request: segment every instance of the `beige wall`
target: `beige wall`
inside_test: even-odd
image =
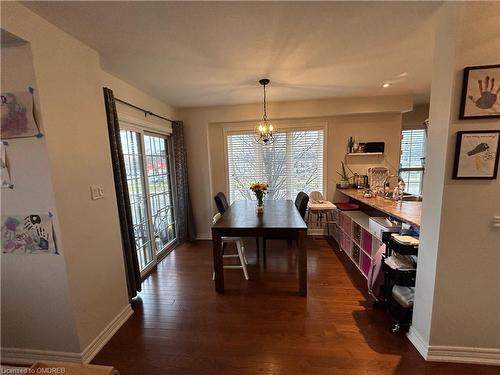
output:
[[[494,64],[500,62],[500,38],[498,20],[500,13],[500,3],[486,3],[446,4],[440,11],[440,20],[436,38],[434,67],[430,109],[430,125],[422,223],[421,246],[417,279],[417,290],[412,330],[432,352],[433,347],[467,347],[470,353],[488,348],[491,359],[495,354],[497,365],[500,352],[500,303],[498,288],[500,284],[500,231],[492,226],[493,217],[500,214],[500,178],[493,180],[451,180],[455,148],[456,132],[462,130],[475,130],[500,129],[499,119],[467,120],[458,120],[463,68],[467,66]]]
[[[408,96],[397,96],[393,97],[380,97],[316,100],[293,102],[270,102],[268,112],[273,120],[287,123],[316,122],[328,123],[328,162],[327,179],[328,197],[332,198],[337,177],[335,173],[345,152],[348,136],[358,136],[366,140],[382,140],[387,142],[387,161],[396,169],[399,161],[399,146],[401,123],[401,113],[412,109],[412,99]],[[224,124],[244,123],[261,119],[262,104],[256,104],[214,107],[184,108],[179,110],[179,115],[184,121],[185,127],[191,195],[199,238],[210,238],[210,224],[213,213],[213,193],[221,189],[221,174],[224,170],[222,139],[221,135]],[[359,171],[363,171],[367,166],[378,162],[379,160],[361,159],[357,162]]]
[[[355,137],[361,141],[384,141],[386,145],[386,153],[384,157],[374,156],[364,156],[348,157],[347,162],[352,171],[359,174],[366,174],[367,167],[385,165],[395,172],[399,162],[401,127],[401,113],[380,113],[373,114],[347,115],[332,117],[309,119],[285,120],[272,122],[278,129],[282,126],[292,127],[297,126],[326,126],[326,154],[325,177],[326,181],[325,192],[327,199],[332,200],[338,199],[341,197],[334,197],[336,183],[340,181],[340,176],[335,172],[340,170],[340,162],[344,160],[347,142],[350,136]],[[209,140],[212,195],[220,191],[227,193],[226,173],[227,167],[223,150],[225,145],[224,129],[236,127],[252,131],[256,122],[245,122],[243,123],[221,123],[209,125]]]
[[[53,222],[56,233],[58,249],[61,255],[1,255],[1,341],[4,348],[24,348],[29,347],[62,350],[79,351],[79,343],[76,332],[76,326],[69,298],[68,285],[64,255],[64,248],[58,223],[58,216],[55,201],[45,138],[10,139],[7,147],[12,179],[15,184],[13,189],[1,188],[1,214],[54,213]],[[39,108],[38,89],[33,69],[31,49],[29,44],[1,48],[1,64],[3,72],[10,72],[1,76],[2,92],[13,91],[25,91],[29,85],[35,89],[35,108]],[[45,126],[40,119],[38,123],[43,133]],[[49,345],[44,338],[53,336]],[[60,335],[52,336],[55,330],[60,330]],[[44,317],[41,325],[39,317]]]
[[[45,257],[46,269],[38,270],[43,283],[50,283],[58,272],[49,272],[54,266],[66,274],[67,282],[60,278],[60,285],[46,292],[53,295],[54,305],[50,304],[50,298],[40,302],[35,289],[23,298],[29,306],[29,301],[43,303],[44,307],[38,310],[39,314],[27,326],[38,325],[39,329],[26,331],[26,336],[19,338],[10,337],[20,332],[6,329],[7,337],[2,336],[2,345],[7,344],[25,350],[54,350],[74,353],[83,351],[122,310],[128,306],[128,302],[120,234],[102,90],[102,86],[111,87],[117,97],[167,117],[175,117],[175,111],[169,106],[101,70],[98,53],[83,44],[30,11],[18,3],[2,2],[2,28],[30,43],[32,54],[40,111],[48,153],[48,164],[46,172],[52,176],[53,188],[60,226],[60,241],[64,244],[62,257]],[[104,199],[91,201],[89,187],[93,184],[102,184],[105,194]],[[19,327],[20,315],[7,314],[8,320],[2,315],[2,326]],[[60,319],[56,329],[51,326],[49,313]],[[70,326],[73,321],[76,327],[72,331]],[[6,74],[4,66],[1,75]],[[2,290],[5,281],[2,277]]]
[[[403,114],[402,119],[402,129],[422,129],[426,127],[423,124],[425,120],[429,118],[429,104],[422,104],[414,106],[412,111]]]
[[[101,71],[97,53],[17,3],[2,3],[2,28],[30,42],[32,50],[40,103],[40,111],[44,126],[58,214],[64,251],[70,300],[77,328],[80,350],[84,349],[123,308],[128,305],[118,219],[101,85]],[[91,202],[88,189],[91,184],[99,184],[103,186],[106,195],[104,199]],[[51,336],[44,339],[50,346]],[[38,324],[44,324],[41,316]]]
[[[176,109],[165,103],[139,90],[133,86],[109,73],[105,71],[101,71],[101,76],[102,86],[112,89],[115,97],[130,103],[164,117],[174,120],[178,120],[178,114]],[[122,113],[132,116],[138,116],[143,119],[144,114],[136,109],[117,102],[117,109]],[[161,126],[165,126],[165,121],[154,116],[148,116],[148,121]]]

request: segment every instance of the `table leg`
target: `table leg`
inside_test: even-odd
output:
[[[256,239],[256,251],[257,259],[261,258],[260,257],[260,237],[257,236]]]
[[[215,288],[217,292],[222,293],[224,292],[224,282],[223,267],[222,246],[221,237],[218,231],[213,230],[212,233],[213,257],[214,268],[215,276]]]
[[[263,264],[266,265],[266,252],[267,248],[266,239],[267,238],[263,237],[262,246],[263,260]]]
[[[307,296],[307,248],[306,239],[307,231],[300,231],[298,238],[298,261],[299,283],[299,295],[303,296]]]

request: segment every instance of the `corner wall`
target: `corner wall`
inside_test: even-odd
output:
[[[109,145],[100,76],[101,72],[97,53],[19,4],[3,2],[2,7],[2,28],[28,41],[32,49],[34,70],[37,81],[41,116],[43,123],[61,232],[68,283],[69,296],[78,333],[79,348],[82,352],[120,312],[128,305],[119,226],[109,150]],[[94,201],[90,200],[89,188],[90,184],[99,184],[103,186],[106,195],[104,199]],[[51,336],[44,338],[45,347],[31,349],[52,349]],[[43,317],[39,317],[39,324],[43,324]]]
[[[23,295],[20,300],[25,302],[19,309],[30,306],[30,300],[46,304],[26,326],[37,325],[39,329],[28,329],[21,335],[16,328],[23,324],[22,316],[5,311],[10,307],[2,305],[2,327],[9,327],[2,332],[2,355],[24,362],[30,359],[42,359],[82,361],[89,361],[132,313],[128,300],[120,233],[102,88],[107,85],[120,98],[169,118],[176,117],[175,109],[101,70],[98,53],[16,2],[2,2],[2,28],[30,43],[41,117],[47,148],[48,162],[43,171],[52,177],[54,201],[57,208],[60,231],[59,241],[64,244],[63,256],[43,259],[51,264],[36,274],[42,285],[49,284],[53,286],[37,296],[37,289],[31,289],[31,294]],[[89,187],[93,184],[103,185],[105,196],[102,200],[91,201]],[[5,289],[14,275],[10,268],[2,276],[2,292],[8,294]],[[57,318],[57,328],[50,324],[52,318]],[[60,272],[65,278],[53,279]],[[22,290],[17,288],[12,293]]]
[[[41,348],[62,351],[79,352],[79,345],[69,295],[63,244],[60,239],[61,235],[53,189],[45,137],[41,138],[8,139],[7,151],[10,164],[12,181],[14,185],[13,189],[1,188],[1,214],[14,214],[25,215],[33,213],[45,214],[49,212],[54,214],[53,223],[60,255],[0,254],[2,283],[1,304],[2,348]],[[3,72],[10,72],[1,76],[2,92],[25,91],[28,86],[34,87],[35,109],[39,108],[38,89],[33,67],[30,44],[1,47],[1,64]],[[38,123],[43,132],[44,126],[43,121],[39,119]],[[52,337],[50,344],[46,343],[46,337]],[[55,330],[60,330],[61,334],[53,336]],[[43,317],[43,324],[40,324],[39,317]]]
[[[498,288],[500,284],[500,231],[492,225],[493,217],[500,215],[500,178],[493,180],[455,180],[451,179],[457,131],[500,129],[500,119],[458,120],[459,107],[464,67],[500,63],[500,3],[446,3],[440,10],[434,57],[434,66],[430,110],[430,122],[422,223],[422,227],[414,315],[409,337],[425,358],[430,360],[492,364],[500,365],[500,303]]]

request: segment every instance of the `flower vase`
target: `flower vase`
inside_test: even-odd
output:
[[[259,214],[263,214],[264,212],[264,205],[263,201],[259,202],[260,201],[257,201],[256,208],[256,213]]]

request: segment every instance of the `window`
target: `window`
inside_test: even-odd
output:
[[[275,140],[273,144],[264,146],[257,144],[254,138],[254,134],[250,132],[228,133],[226,138],[228,171],[229,199],[231,203],[237,200],[256,199],[249,189],[250,183],[258,181],[269,183],[269,190],[266,199],[295,199],[298,192],[323,191],[323,184],[324,168],[323,161],[324,133],[323,129],[303,130],[291,129],[281,131],[275,135]]]
[[[422,191],[423,175],[424,171],[425,155],[426,131],[423,129],[413,129],[411,130],[402,130],[400,167],[400,174],[406,184],[406,191],[412,194],[421,195]]]
[[[170,174],[169,142],[167,137],[124,128],[121,128],[120,133],[128,187],[136,247],[141,273],[145,273],[157,262],[158,256],[166,252],[175,239],[175,226],[172,189]]]

